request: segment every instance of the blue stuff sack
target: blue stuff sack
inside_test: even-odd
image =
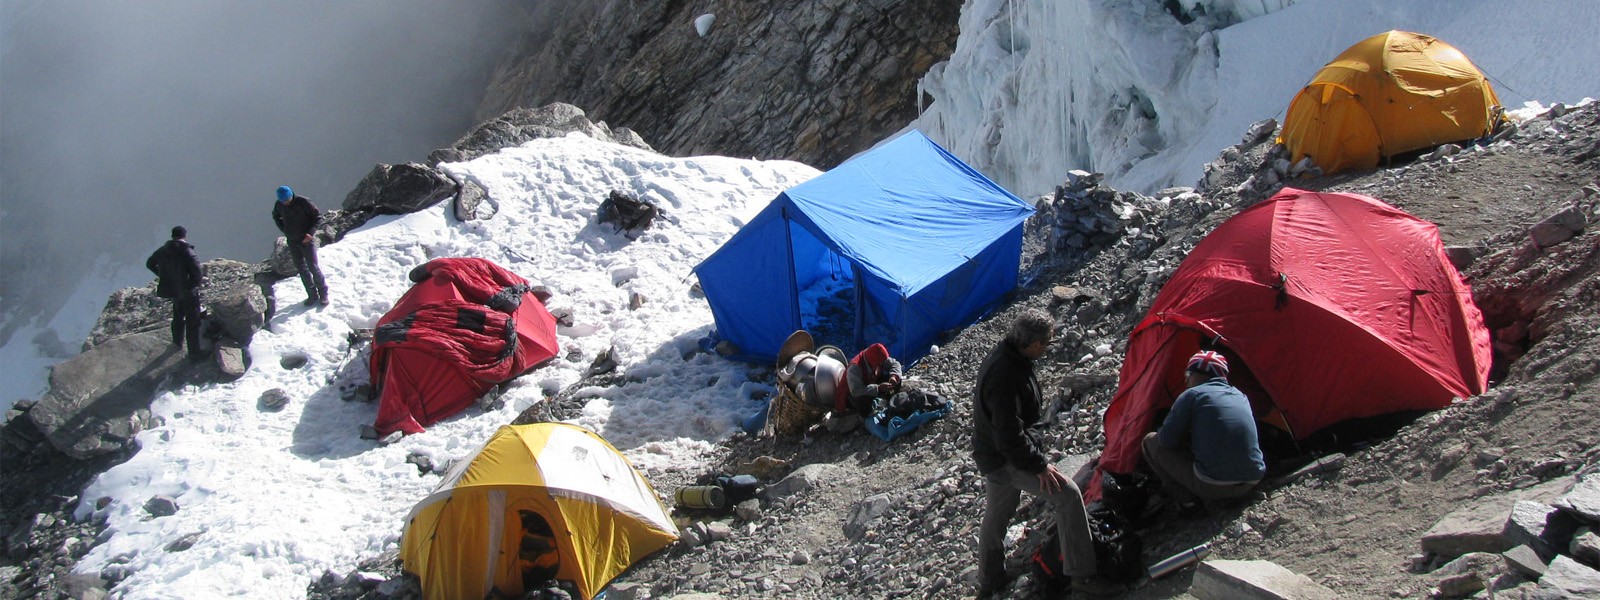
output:
[[[920,407],[906,412],[905,402],[899,402],[894,408],[878,407],[865,420],[865,428],[875,436],[887,442],[915,430],[923,424],[946,416],[951,408],[951,403],[935,394],[925,393],[918,390],[912,390],[913,401]]]

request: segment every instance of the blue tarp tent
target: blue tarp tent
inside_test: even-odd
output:
[[[971,325],[1017,284],[1023,223],[1034,209],[915,130],[784,192],[695,269],[722,338],[739,347],[741,359],[772,361],[786,337],[803,326],[800,293],[825,279],[846,278],[853,289],[853,340],[828,340],[851,354],[874,342],[884,343],[893,355],[908,363],[924,357],[941,331]]]

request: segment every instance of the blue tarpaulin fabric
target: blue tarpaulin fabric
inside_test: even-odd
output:
[[[941,407],[919,410],[907,416],[874,415],[864,420],[864,426],[872,434],[886,442],[917,429],[921,425],[930,421],[944,417],[950,411],[950,405],[947,400]]]
[[[1034,211],[1032,206],[988,179],[919,132],[911,131],[783,193],[695,269],[715,319],[719,335],[739,347],[739,359],[773,361],[782,342],[803,324],[798,294],[823,278],[844,276],[854,284],[854,340],[833,341],[851,354],[872,343],[884,343],[893,355],[910,364],[926,355],[942,331],[970,326],[1017,284],[1023,223]]]

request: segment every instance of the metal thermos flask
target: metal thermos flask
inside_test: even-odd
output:
[[[1202,560],[1210,554],[1209,543],[1204,543],[1167,558],[1149,567],[1148,573],[1149,579],[1157,579]]]

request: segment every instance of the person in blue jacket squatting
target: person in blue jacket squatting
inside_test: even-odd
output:
[[[1221,500],[1241,497],[1249,493],[1264,477],[1265,467],[1249,398],[1228,382],[1228,363],[1222,355],[1213,351],[1200,351],[1189,359],[1185,374],[1187,389],[1177,397],[1171,410],[1159,429],[1146,435],[1142,442],[1143,456],[1167,489],[1182,506],[1194,507],[1198,500]]]

